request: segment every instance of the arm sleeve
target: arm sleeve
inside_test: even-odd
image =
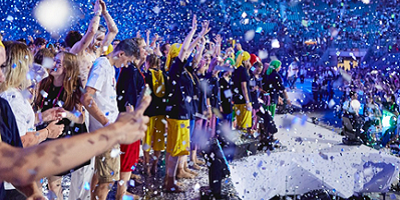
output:
[[[107,76],[106,75],[106,69],[102,61],[98,61],[100,62],[95,63],[92,67],[89,74],[88,79],[86,86],[92,87],[93,88],[98,91],[101,91],[102,88]]]

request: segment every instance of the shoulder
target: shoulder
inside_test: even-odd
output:
[[[107,58],[105,57],[100,57],[96,59],[93,65],[93,67],[110,67],[111,65]]]

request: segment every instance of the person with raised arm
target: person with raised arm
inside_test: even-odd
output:
[[[95,15],[90,23],[87,31],[84,36],[80,39],[72,36],[73,31],[68,34],[66,38],[66,42],[71,48],[69,52],[75,54],[77,54],[80,61],[80,78],[84,87],[87,81],[87,77],[90,69],[93,64],[93,62],[105,52],[107,51],[108,47],[114,39],[118,32],[118,29],[113,19],[108,12],[105,2],[102,0],[96,0],[94,7],[94,11]],[[99,25],[100,21],[100,16],[103,16],[106,22],[108,30],[106,35],[106,29],[103,25]]]
[[[176,44],[172,45],[166,64],[166,68],[169,69],[170,83],[171,88],[169,96],[169,100],[167,106],[167,114],[170,118],[167,118],[168,127],[167,140],[166,168],[165,187],[166,192],[171,192],[175,193],[184,191],[174,182],[177,174],[178,161],[180,157],[189,155],[190,148],[189,121],[194,116],[192,103],[193,94],[192,96],[194,87],[194,83],[193,77],[186,68],[186,60],[190,54],[190,45],[197,28],[197,22],[196,15],[194,15],[192,23],[192,28],[186,37],[182,45]],[[204,35],[209,31],[208,26],[203,28],[200,34]],[[175,55],[179,52],[178,56]]]

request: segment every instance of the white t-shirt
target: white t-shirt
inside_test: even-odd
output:
[[[11,88],[1,93],[0,92],[0,96],[6,100],[9,104],[15,117],[20,137],[24,136],[28,132],[32,132],[36,130],[34,123],[35,119],[35,114],[28,100],[23,97],[22,93],[18,90],[14,88]],[[12,184],[8,183],[9,182],[4,182],[4,188],[7,190],[15,189]]]
[[[11,88],[1,93],[0,92],[0,96],[6,100],[9,104],[15,116],[20,136],[22,137],[22,136],[26,135],[26,132],[31,132],[36,130],[34,123],[35,119],[35,114],[32,107],[27,99],[25,99],[20,91],[14,88]]]
[[[88,80],[86,86],[94,88],[96,92],[93,98],[95,102],[99,108],[111,123],[115,122],[119,113],[118,109],[116,88],[115,71],[114,67],[110,63],[106,57],[101,57],[96,59],[89,73]],[[90,114],[89,121],[89,131],[91,132],[103,127],[104,126],[91,115]]]

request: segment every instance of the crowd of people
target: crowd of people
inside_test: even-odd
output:
[[[282,64],[278,59],[264,64],[259,57],[244,50],[240,44],[223,45],[223,37],[217,34],[213,46],[206,38],[212,28],[209,21],[203,21],[199,33],[197,17],[193,14],[189,32],[180,43],[170,44],[162,41],[156,33],[153,40],[149,30],[143,38],[139,31],[135,38],[114,39],[119,32],[117,24],[108,12],[108,7],[103,0],[97,0],[93,9],[94,14],[84,35],[76,31],[69,31],[65,38],[65,46],[47,45],[47,40],[39,37],[28,43],[23,41],[3,40],[0,47],[1,74],[0,93],[2,121],[1,126],[1,153],[11,162],[3,162],[0,168],[1,180],[7,181],[0,193],[0,199],[37,199],[42,197],[40,179],[47,176],[50,199],[63,199],[61,178],[71,172],[70,199],[106,199],[110,189],[108,185],[119,182],[115,199],[122,199],[127,194],[127,187],[139,162],[143,162],[145,174],[150,177],[156,175],[158,159],[166,159],[164,190],[171,193],[184,192],[184,185],[176,179],[193,179],[206,164],[197,153],[206,148],[212,139],[231,134],[234,129],[240,132],[243,137],[261,139],[261,150],[270,150],[280,145],[272,135],[278,131],[273,122],[277,105],[290,104],[279,70]],[[101,17],[106,21],[106,27],[99,24]],[[139,159],[139,152],[143,151],[143,161]],[[12,168],[21,168],[22,174],[16,175],[20,171]]]

